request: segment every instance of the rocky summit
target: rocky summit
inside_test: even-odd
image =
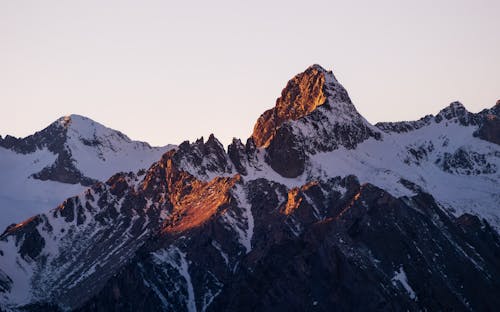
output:
[[[235,138],[226,150],[214,136],[170,147],[145,170],[117,172],[108,179],[97,179],[84,191],[63,201],[55,208],[8,227],[0,237],[0,309],[4,311],[494,311],[500,304],[500,156],[499,105],[471,114],[460,102],[454,102],[435,115],[428,115],[416,121],[371,124],[361,116],[332,72],[314,64],[290,80],[273,108],[261,114],[247,143]],[[66,147],[68,123],[64,120],[39,139],[14,139],[10,137],[0,140],[1,149],[15,156],[46,150],[59,156]],[[89,141],[84,125],[78,129],[80,143],[104,146],[100,135]],[[68,175],[55,169],[34,175],[33,179],[51,178],[59,181]]]

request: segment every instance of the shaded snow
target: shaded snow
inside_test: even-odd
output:
[[[4,241],[1,249],[4,255],[0,255],[1,271],[7,274],[13,281],[11,291],[8,293],[0,293],[0,307],[13,307],[27,303],[32,299],[32,295],[30,291],[31,287],[31,279],[33,275],[33,270],[30,264],[17,253],[17,249],[14,237],[10,237],[5,241]]]
[[[43,181],[34,179],[29,176],[39,171],[46,166],[51,164],[56,160],[56,155],[45,149],[26,155],[16,153],[10,150],[0,147],[0,209],[1,213],[0,224],[0,233],[10,224],[20,222],[32,216],[55,207],[65,199],[84,190],[84,187],[78,184],[74,185],[51,181]]]

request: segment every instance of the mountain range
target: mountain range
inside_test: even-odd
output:
[[[478,113],[471,113],[458,101],[417,121],[370,124],[356,109],[344,88],[331,72],[315,64],[288,81],[274,107],[261,114],[251,136],[244,144],[237,138],[226,148],[214,137],[156,149],[78,115],[64,117],[35,135],[22,139],[7,137],[0,140],[3,199],[0,207],[12,223],[14,209],[40,213],[7,228],[0,238],[0,307],[6,311],[423,311],[494,311],[500,302],[500,102]],[[73,192],[78,195],[61,200]]]

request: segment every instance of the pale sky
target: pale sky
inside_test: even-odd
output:
[[[48,1],[2,0],[0,7],[0,135],[25,136],[43,128],[61,116],[74,113],[87,116],[109,127],[122,131],[133,139],[143,140],[155,145],[175,144],[213,133],[226,145],[232,137],[246,138],[251,134],[255,121],[264,110],[271,108],[288,80],[315,62],[334,71],[338,80],[345,86],[358,110],[371,122],[417,119],[429,113],[434,114],[454,100],[459,100],[471,111],[475,112],[494,105],[500,94],[500,0],[392,1],[270,1]]]

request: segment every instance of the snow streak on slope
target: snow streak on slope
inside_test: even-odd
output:
[[[189,272],[189,268],[188,263],[186,259],[186,254],[184,253],[176,247],[172,245],[169,249],[160,251],[152,254],[155,262],[160,265],[167,263],[177,270],[181,277],[184,279],[185,283],[186,299],[185,297],[186,307],[187,311],[192,312],[197,312],[196,306],[195,297],[193,286]]]
[[[397,270],[392,280],[393,285],[395,285],[399,282],[407,292],[409,296],[412,300],[418,300],[418,299],[414,291],[409,284],[408,281],[406,274],[402,266],[401,266],[398,272]]]
[[[238,239],[241,244],[245,247],[247,253],[251,252],[252,244],[251,245],[252,240],[254,228],[254,220],[253,215],[251,210],[251,206],[248,202],[246,193],[243,189],[243,187],[238,185],[233,193],[237,199],[239,208],[242,211],[237,213],[234,211],[228,211],[223,217],[228,224],[233,228],[238,235]]]

